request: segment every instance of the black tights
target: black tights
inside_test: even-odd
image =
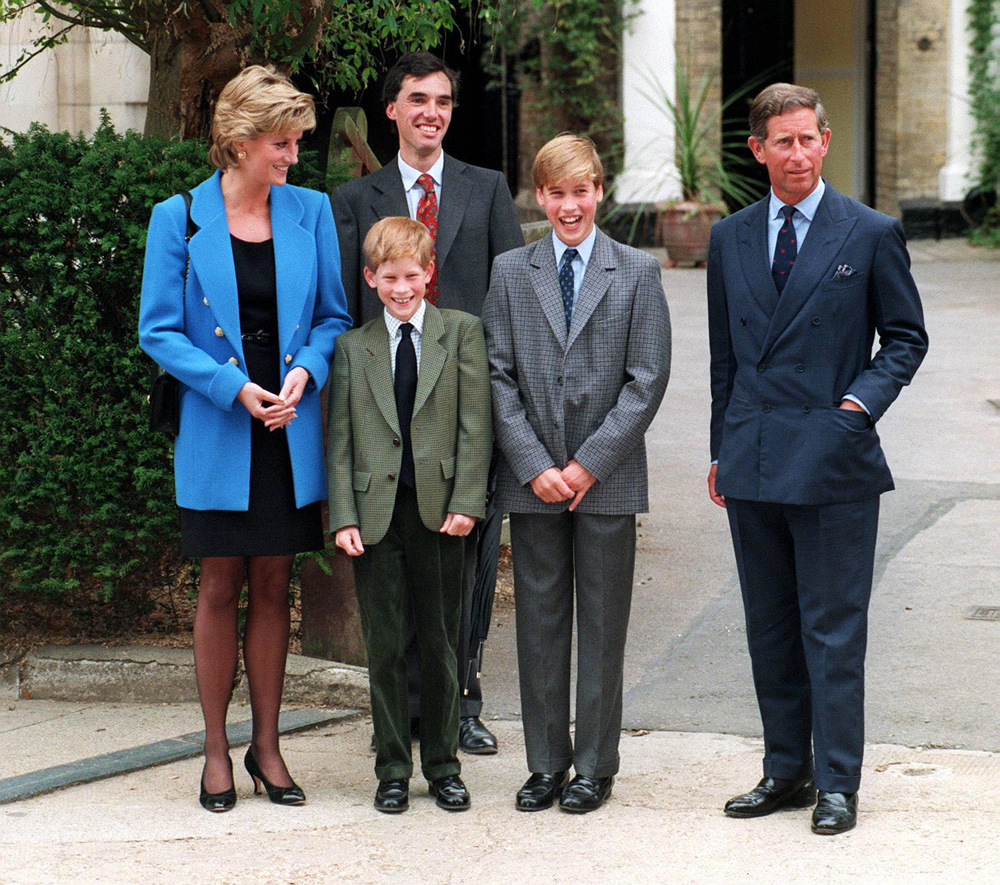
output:
[[[226,717],[237,667],[239,648],[237,615],[240,592],[245,580],[248,587],[248,606],[243,651],[251,703],[254,754],[268,780],[279,786],[291,786],[292,780],[279,751],[278,724],[290,627],[288,592],[293,556],[259,556],[255,557],[206,557],[201,559],[201,575],[194,627],[194,653],[198,688],[205,725],[205,759],[204,782],[207,792],[220,792],[231,787]]]

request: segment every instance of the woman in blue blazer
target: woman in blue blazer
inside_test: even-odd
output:
[[[180,382],[180,429],[175,448],[175,491],[181,511],[182,554],[201,558],[201,574],[194,630],[194,657],[205,726],[205,758],[200,801],[209,811],[229,811],[236,799],[225,721],[239,654],[237,607],[245,580],[249,598],[243,649],[252,707],[253,737],[244,762],[258,793],[263,782],[272,803],[301,805],[306,798],[289,774],[278,748],[278,721],[289,632],[288,586],[294,554],[323,547],[319,502],[326,497],[320,394],[328,373],[336,337],[351,325],[341,281],[339,250],[328,196],[286,184],[287,169],[296,162],[301,131],[315,127],[313,101],[272,69],[252,65],[231,81],[221,93],[214,115],[210,159],[220,171],[191,191],[190,218],[198,229],[186,244],[187,208],[180,194],[154,207],[147,238],[139,327],[141,347]]]

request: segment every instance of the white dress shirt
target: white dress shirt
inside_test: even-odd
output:
[[[391,360],[393,379],[395,378],[396,354],[402,335],[400,328],[404,321],[397,319],[387,309],[383,309],[384,319],[389,336]],[[422,338],[422,330],[426,309],[426,302],[422,300],[414,315],[407,322],[411,323],[413,329],[410,334],[414,347],[418,372],[420,367]]]

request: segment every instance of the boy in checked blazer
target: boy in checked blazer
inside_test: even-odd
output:
[[[598,809],[609,796],[618,770],[624,651],[634,571],[635,514],[648,509],[645,433],[661,402],[669,378],[670,322],[657,261],[646,254],[613,241],[594,227],[597,207],[603,196],[603,166],[591,140],[565,133],[544,145],[532,166],[537,200],[553,227],[553,236],[497,257],[483,314],[490,368],[495,433],[501,452],[496,495],[510,519],[517,618],[517,643],[523,720],[529,777],[515,798],[518,810],[536,811],[551,807],[558,797],[561,810],[582,813]],[[570,665],[575,591],[578,620],[578,659],[575,744],[570,735]]]
[[[492,450],[488,369],[480,319],[461,311],[439,310],[423,298],[433,267],[432,240],[424,224],[408,218],[389,217],[374,225],[364,240],[365,275],[385,306],[382,315],[340,337],[329,387],[328,450],[330,525],[338,546],[354,559],[355,582],[367,651],[376,748],[376,809],[389,814],[406,811],[412,765],[406,660],[407,616],[412,609],[418,640],[422,675],[421,767],[439,806],[452,812],[468,809],[471,797],[461,779],[458,759],[459,703],[456,656],[458,640],[465,538],[485,512],[487,474]]]

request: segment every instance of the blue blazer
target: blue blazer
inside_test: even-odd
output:
[[[909,259],[900,222],[844,196],[828,185],[780,299],[771,276],[767,253],[767,197],[713,226],[707,273],[712,395],[711,458],[718,461],[716,488],[720,494],[746,500],[808,505],[847,502],[872,497],[894,486],[874,425],[916,373],[928,344],[918,292],[909,270]],[[871,415],[837,409],[846,394],[852,394],[866,406]],[[880,346],[872,355],[876,332]]]
[[[192,190],[191,216],[199,229],[190,242],[190,271],[184,296],[186,210],[180,194],[154,206],[147,237],[139,323],[140,345],[157,363],[180,380],[181,418],[174,459],[177,504],[189,509],[247,510],[249,505],[251,417],[236,397],[247,380],[241,334],[236,276],[219,172]],[[338,243],[328,196],[315,191],[287,185],[270,189],[271,223],[275,254],[281,379],[294,367],[304,367],[312,376],[293,420],[286,429],[298,508],[327,497],[319,393],[326,381],[337,336],[351,326],[342,285]]]

